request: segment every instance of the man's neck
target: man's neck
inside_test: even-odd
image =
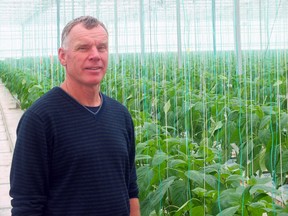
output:
[[[100,86],[101,85],[94,86],[88,87],[90,86],[80,86],[76,87],[66,80],[59,86],[64,90],[64,91],[84,106],[96,107],[101,105]]]

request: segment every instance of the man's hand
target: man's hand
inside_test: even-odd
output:
[[[140,208],[139,199],[137,198],[131,198],[130,201],[130,216],[138,216],[142,215],[140,213]]]

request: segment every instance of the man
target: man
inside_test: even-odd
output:
[[[11,185],[10,194],[12,198],[12,215],[17,216],[39,215],[44,216],[95,216],[140,215],[135,166],[135,143],[133,122],[127,109],[118,102],[108,97],[100,92],[100,84],[107,70],[108,58],[108,34],[104,24],[89,15],[73,19],[63,30],[61,47],[58,52],[59,60],[66,70],[66,78],[60,87],[55,87],[35,102],[24,114],[19,123],[17,130],[17,140],[13,157],[10,180]]]

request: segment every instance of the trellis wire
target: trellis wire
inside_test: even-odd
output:
[[[143,0],[101,1],[60,0],[56,1],[49,0],[46,7],[41,7],[40,11],[19,26],[19,40],[23,41],[18,51],[11,48],[11,53],[21,51],[21,59],[7,59],[12,68],[19,68],[35,75],[46,91],[63,81],[64,71],[56,58],[59,45],[59,30],[71,19],[78,16],[90,14],[102,20],[109,30],[110,56],[109,67],[101,89],[108,95],[119,100],[130,109],[135,121],[138,142],[149,147],[143,154],[148,154],[155,150],[165,162],[165,172],[161,171],[164,165],[160,163],[153,167],[153,162],[160,158],[148,158],[137,161],[139,167],[143,165],[151,165],[151,171],[157,170],[158,183],[151,186],[151,194],[159,189],[164,194],[159,205],[159,215],[173,215],[177,210],[169,211],[172,207],[166,204],[173,198],[163,185],[174,171],[171,162],[174,158],[181,158],[180,145],[175,155],[169,155],[173,149],[168,138],[185,138],[185,152],[188,163],[185,171],[187,180],[187,200],[191,200],[197,196],[193,190],[197,182],[187,174],[194,169],[195,149],[189,147],[195,144],[203,151],[203,166],[201,170],[195,170],[203,173],[203,189],[207,195],[210,186],[205,183],[211,178],[208,172],[211,151],[216,153],[215,162],[223,165],[239,164],[241,179],[238,184],[245,190],[252,176],[263,177],[263,173],[268,172],[272,178],[271,184],[274,190],[285,183],[285,152],[288,148],[287,137],[281,135],[286,129],[281,122],[282,114],[287,112],[288,103],[287,46],[287,32],[284,27],[288,16],[284,12],[288,5],[285,1],[236,1]],[[261,137],[255,131],[255,127],[260,127],[262,122],[252,121],[258,118],[254,112],[261,107],[265,109],[263,113],[268,111],[266,126],[262,119],[263,128],[270,134],[271,142],[269,148],[270,159],[265,170],[260,169],[260,154],[266,154],[264,143],[259,148]],[[220,216],[223,211],[221,196],[222,179],[224,174],[219,166],[215,175],[217,181],[217,205]],[[238,210],[239,214],[244,215],[245,208],[245,196],[241,196],[242,203]],[[153,136],[149,137],[147,125],[153,125]],[[276,194],[272,193],[273,201],[273,210],[276,211]],[[209,199],[204,195],[203,206],[209,206]],[[191,215],[197,215],[192,207],[186,211]],[[231,120],[235,112],[239,114],[235,122]],[[183,180],[184,176],[179,175],[176,180]],[[154,146],[148,146],[154,138]],[[233,104],[236,108],[231,112]]]

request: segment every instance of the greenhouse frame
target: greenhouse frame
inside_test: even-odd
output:
[[[112,0],[0,0],[0,82],[10,93],[18,105],[16,109],[25,112],[39,98],[56,86],[60,86],[65,78],[65,71],[58,58],[58,50],[61,46],[61,32],[65,25],[74,18],[85,15],[96,17],[105,24],[109,35],[109,63],[106,75],[101,84],[101,92],[123,104],[132,116],[135,131],[136,151],[135,160],[141,212],[142,216],[231,215],[288,215],[288,27],[288,1],[277,0]],[[4,108],[0,104],[0,114],[4,115]],[[10,152],[12,156],[15,147],[13,142]],[[0,101],[4,100],[4,96],[0,96]]]

